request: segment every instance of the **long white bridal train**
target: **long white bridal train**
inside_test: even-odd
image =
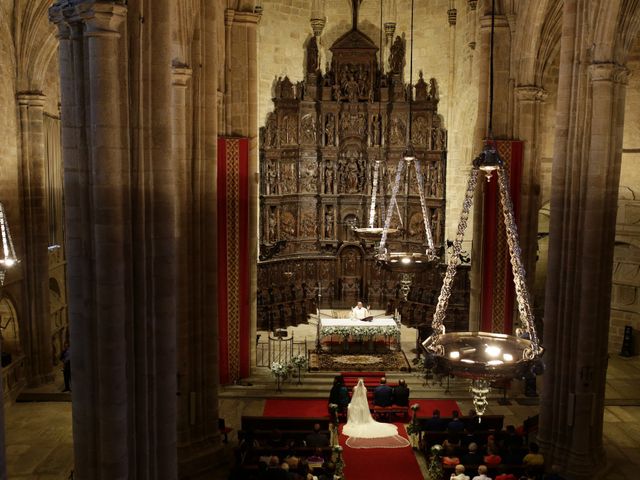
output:
[[[371,415],[367,398],[367,390],[362,379],[359,379],[358,384],[354,387],[351,401],[348,407],[347,418],[347,422],[343,428],[342,433],[349,437],[346,442],[346,445],[352,448],[399,448],[409,446],[410,442],[405,438],[399,435],[397,426],[392,424],[383,423],[375,421]]]

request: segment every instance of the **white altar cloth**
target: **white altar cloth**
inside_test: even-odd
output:
[[[393,336],[399,334],[400,330],[394,319],[390,317],[379,317],[368,321],[364,321],[348,318],[322,318],[320,321],[320,336],[339,335],[344,337],[349,336],[358,337],[376,335]]]

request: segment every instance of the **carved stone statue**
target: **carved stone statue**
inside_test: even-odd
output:
[[[396,38],[390,49],[390,55],[389,59],[390,69],[393,74],[401,74],[403,70],[405,53],[405,46],[403,41],[400,36],[396,36]]]
[[[358,83],[354,78],[354,74],[349,74],[349,78],[345,85],[345,94],[349,102],[357,102],[359,94],[359,87]]]
[[[380,115],[374,114],[371,120],[371,133],[370,137],[371,139],[371,146],[376,146],[380,145],[381,120]]]
[[[332,163],[329,161],[325,162],[324,175],[325,193],[330,194],[334,193],[334,172]]]
[[[309,144],[316,144],[316,122],[315,115],[311,114],[307,114],[302,117],[301,121],[301,125],[302,143]]]
[[[265,146],[269,146],[274,147],[277,145],[277,123],[275,114],[269,113],[267,118],[266,127],[265,142]]]
[[[390,133],[390,144],[395,145],[404,144],[406,141],[406,126],[404,120],[396,116],[391,118]]]
[[[277,194],[277,167],[275,162],[272,161],[267,164],[267,175],[266,194]]]
[[[423,101],[427,100],[428,96],[427,89],[427,85],[423,77],[423,73],[421,70],[419,73],[419,79],[415,86],[415,101]]]
[[[437,85],[435,78],[431,78],[429,84],[429,98],[434,100],[438,100]]]
[[[316,37],[312,36],[308,43],[307,48],[307,52],[306,73],[311,74],[315,73],[319,68],[318,47]]]
[[[268,224],[268,241],[272,243],[277,241],[277,236],[276,231],[277,225],[276,212],[276,208],[271,208],[269,213]]]
[[[325,216],[325,238],[330,239],[334,237],[334,215],[332,206],[327,206]]]
[[[333,113],[329,113],[326,117],[325,130],[325,146],[335,146],[335,118]]]
[[[412,132],[412,140],[415,146],[426,146],[428,138],[428,129],[426,120],[424,116],[419,116],[414,119],[414,122]]]

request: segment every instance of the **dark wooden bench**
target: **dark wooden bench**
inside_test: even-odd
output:
[[[320,424],[321,430],[328,430],[329,423],[330,421],[328,417],[274,417],[252,416],[242,416],[241,421],[241,429],[246,432],[256,430],[279,430],[283,432],[290,430],[298,430],[311,432],[316,423]]]
[[[373,417],[377,419],[387,419],[390,415],[401,416],[405,420],[409,418],[409,406],[404,406],[393,405],[385,407],[377,406],[373,406],[371,409]]]
[[[482,416],[473,417],[467,416],[462,416],[458,418],[467,426],[471,426],[473,430],[494,431],[498,431],[502,430],[504,422],[504,415],[484,415]],[[417,421],[421,429],[422,430],[426,430],[426,422],[429,417],[417,417],[416,421]],[[452,417],[441,417],[442,423],[445,425],[452,421]]]

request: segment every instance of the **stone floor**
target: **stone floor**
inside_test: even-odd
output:
[[[73,467],[71,423],[71,405],[68,401],[18,403],[5,407],[6,447],[9,480],[67,480]],[[612,354],[609,364],[606,393],[606,407],[604,417],[604,437],[610,468],[600,479],[636,480],[640,470],[640,357],[626,359]],[[302,385],[285,384],[283,392],[277,393],[267,368],[256,369],[253,376],[240,384],[221,389],[219,402],[220,414],[234,430],[230,435],[228,449],[238,440],[235,435],[242,415],[262,415],[265,398],[276,396],[326,398],[332,377],[330,373],[305,374]],[[455,398],[464,412],[472,406],[465,382],[453,381],[447,394],[444,387],[424,384],[418,377],[405,373],[388,375],[393,379],[403,376],[412,387],[412,398]],[[527,417],[537,413],[537,407],[522,396],[522,386],[517,384],[509,393],[510,405],[498,405],[499,392],[494,392],[487,413],[505,415],[505,424],[517,424]],[[415,330],[402,327],[402,347],[410,360],[415,354]],[[315,324],[296,327],[294,335],[298,338],[306,338],[311,348],[315,341]],[[50,395],[62,389],[60,379],[46,389],[40,389],[37,393]],[[211,478],[220,479],[225,478],[224,472],[220,472]]]

